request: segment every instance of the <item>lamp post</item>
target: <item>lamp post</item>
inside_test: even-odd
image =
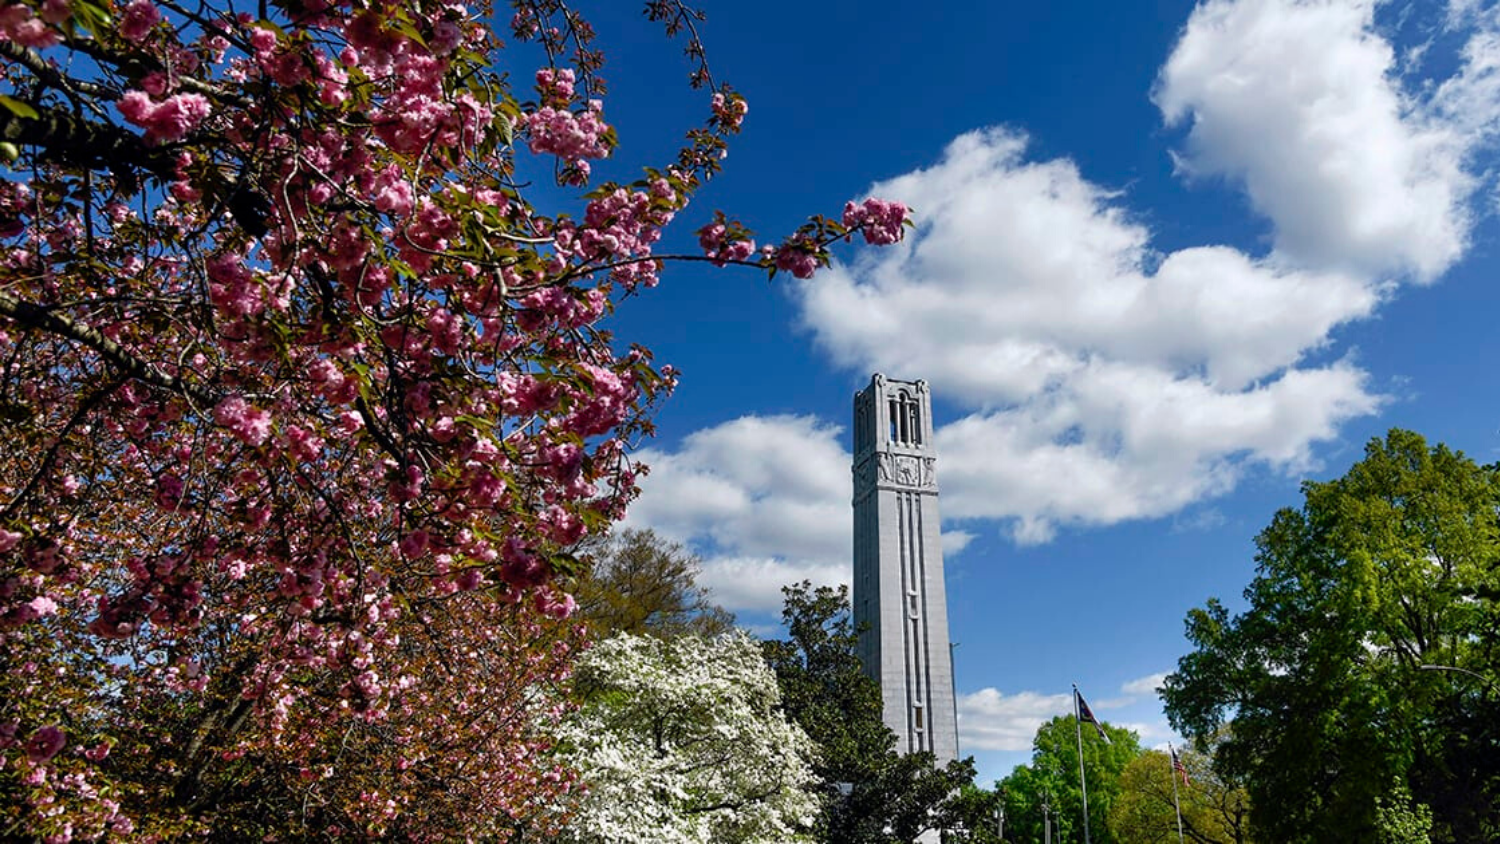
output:
[[[1418,670],[1454,672],[1464,674],[1479,680],[1488,688],[1492,691],[1500,690],[1497,686],[1495,682],[1481,674],[1472,670],[1455,666],[1429,664],[1417,665]]]

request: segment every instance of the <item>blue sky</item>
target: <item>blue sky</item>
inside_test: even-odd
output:
[[[1253,538],[1278,507],[1298,504],[1300,481],[1341,475],[1370,438],[1401,425],[1491,462],[1500,450],[1496,155],[1500,115],[1500,14],[1492,3],[1223,0],[1217,2],[897,3],[886,0],[736,3],[706,0],[702,32],[715,73],[747,95],[751,114],[723,173],[682,217],[662,251],[693,251],[692,231],[720,207],[769,238],[787,233],[809,213],[837,214],[846,200],[874,194],[911,203],[919,226],[900,248],[848,247],[835,268],[806,283],[685,264],[669,267],[660,287],[625,302],[614,321],[619,338],[643,343],[684,373],[640,456],[655,467],[629,519],[689,544],[705,558],[704,582],[749,626],[771,625],[783,582],[849,580],[850,399],[874,371],[932,384],[962,743],[988,782],[1026,759],[1036,725],[1068,708],[1069,683],[1078,682],[1101,718],[1138,729],[1147,747],[1172,739],[1152,687],[1186,650],[1183,615],[1213,595],[1235,605],[1254,572]],[[680,84],[687,67],[629,4],[609,4],[591,18],[611,59],[606,113],[623,145],[601,172],[628,179],[635,164],[665,162],[680,132],[702,117],[704,97]]]

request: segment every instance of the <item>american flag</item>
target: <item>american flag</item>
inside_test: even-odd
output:
[[[1175,772],[1180,775],[1184,786],[1186,786],[1190,784],[1187,768],[1174,748],[1169,743],[1169,749],[1172,767]]]

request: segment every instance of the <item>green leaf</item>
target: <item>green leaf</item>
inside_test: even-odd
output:
[[[0,94],[0,104],[17,116],[29,119],[40,119],[40,114],[36,108],[28,103],[7,95]]]

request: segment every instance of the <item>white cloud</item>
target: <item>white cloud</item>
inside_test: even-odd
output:
[[[807,579],[819,584],[848,582],[851,563],[850,456],[841,443],[842,428],[805,416],[744,417],[690,435],[674,453],[648,448],[635,455],[652,469],[641,482],[643,496],[630,508],[625,525],[652,528],[669,538],[685,543],[706,558],[700,582],[712,590],[716,600],[729,609],[776,612],[781,605],[781,586]]]
[[[634,455],[651,469],[641,481],[642,495],[630,508],[623,526],[652,529],[691,548],[705,559],[699,582],[711,590],[716,601],[730,610],[777,613],[782,605],[781,587],[806,579],[817,585],[850,584],[852,572],[851,454],[843,447],[843,429],[810,416],[745,416],[690,434],[676,451],[645,449]],[[941,538],[945,555],[957,555],[976,537],[972,532],[945,527]]]
[[[1038,727],[1055,716],[1072,712],[1071,694],[1045,695],[1027,691],[1008,696],[993,688],[985,688],[970,694],[960,695],[957,703],[960,746],[968,750],[991,751],[1029,751]]]
[[[952,141],[937,165],[873,186],[870,193],[901,199],[916,209],[918,229],[906,242],[891,249],[864,252],[853,266],[837,268],[797,287],[804,323],[840,365],[941,378],[946,398],[961,397],[976,405],[1003,405],[1038,394],[1071,377],[1096,357],[1197,372],[1206,381],[1232,390],[1295,363],[1339,324],[1372,313],[1379,293],[1351,275],[1306,272],[1213,245],[1159,256],[1151,251],[1149,230],[1129,218],[1112,193],[1085,180],[1071,160],[1025,161],[1025,137],[1007,129],[970,132]]]
[[[918,229],[895,249],[864,253],[858,260],[797,288],[803,319],[822,348],[844,367],[929,379],[936,394],[975,411],[937,431],[944,515],[957,519],[1010,519],[1012,538],[1024,543],[1047,542],[1059,524],[1103,524],[1168,514],[1231,489],[1248,464],[1289,471],[1307,467],[1313,443],[1335,437],[1340,423],[1380,406],[1363,373],[1350,361],[1311,363],[1338,325],[1369,316],[1383,297],[1382,288],[1346,272],[1302,270],[1274,257],[1258,259],[1224,246],[1195,247],[1160,256],[1151,250],[1149,230],[1129,218],[1112,193],[1087,181],[1069,160],[1026,161],[1022,135],[995,128],[958,137],[937,165],[875,186],[870,193],[898,198],[918,209]]]
[[[999,127],[956,137],[935,165],[873,186],[869,193],[903,200],[916,209],[918,226],[901,245],[872,251],[794,288],[804,326],[838,367],[928,379],[938,397],[966,413],[936,432],[945,519],[1005,521],[1015,542],[1044,543],[1063,525],[1100,525],[1170,515],[1228,492],[1253,468],[1293,474],[1311,467],[1316,444],[1334,439],[1348,420],[1378,411],[1385,400],[1349,351],[1334,348],[1337,328],[1373,316],[1405,280],[1431,281],[1461,257],[1468,242],[1477,153],[1500,131],[1500,9],[1464,0],[1448,0],[1446,25],[1463,34],[1453,76],[1418,83],[1399,74],[1394,49],[1373,26],[1378,0],[1210,0],[1197,7],[1160,74],[1153,97],[1168,121],[1190,126],[1180,163],[1185,173],[1229,178],[1273,224],[1273,243],[1260,256],[1211,242],[1163,253],[1121,192],[1088,180],[1070,159],[1028,160],[1025,134]],[[776,596],[777,580],[829,574],[849,562],[848,454],[838,442],[838,427],[808,417],[745,418],[700,432],[674,452],[649,450],[641,456],[656,469],[630,519],[688,542],[710,559],[708,577],[747,606],[764,606]],[[958,554],[975,533],[948,529],[944,547]],[[1420,48],[1407,50],[1413,68],[1433,64]]]
[[[1164,740],[1169,736],[1173,735],[1163,722],[1120,722],[1111,725],[1134,732],[1142,744],[1149,747],[1154,740]]]
[[[711,591],[716,602],[735,611],[753,611],[778,615],[783,605],[782,586],[809,580],[814,586],[850,584],[851,564],[793,562],[771,558],[714,557],[705,561],[698,583]]]
[[[1500,108],[1500,84],[1494,74],[1500,50],[1494,31],[1495,14],[1480,14],[1473,3],[1450,4],[1449,26],[1473,25],[1458,74],[1434,89],[1406,85],[1398,72],[1395,49],[1376,31],[1377,0],[1213,0],[1198,5],[1160,75],[1154,98],[1169,124],[1190,123],[1187,151],[1178,160],[1186,173],[1225,176],[1244,186],[1252,202],[1274,224],[1276,253],[1303,266],[1350,271],[1373,277],[1403,274],[1423,282],[1436,278],[1464,253],[1471,224],[1468,199],[1480,182],[1471,172],[1471,156],[1493,131]]]
[[[941,546],[945,559],[951,558],[962,552],[976,537],[974,533],[961,530],[944,528],[941,535]]]
[[[1153,698],[1157,696],[1157,691],[1163,684],[1169,672],[1159,672],[1123,683],[1120,690],[1127,695],[1145,695]]]

